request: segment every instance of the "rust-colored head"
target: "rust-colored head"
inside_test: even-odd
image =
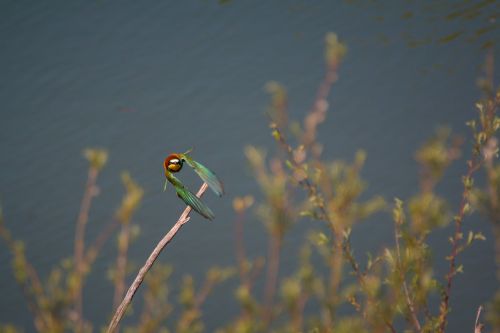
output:
[[[166,171],[173,172],[173,173],[177,172],[181,170],[183,165],[184,160],[180,158],[178,154],[171,154],[165,159],[164,163],[164,167]]]

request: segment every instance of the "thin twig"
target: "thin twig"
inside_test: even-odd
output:
[[[339,292],[341,284],[343,268],[344,264],[343,252],[343,242],[340,234],[336,230],[337,228],[333,227],[333,223],[331,229],[332,243],[333,241],[332,249],[330,254],[329,263],[330,274],[329,275],[329,294],[328,294],[330,305],[332,322],[335,323],[336,319],[336,310],[340,304],[341,296]]]
[[[265,303],[263,316],[266,329],[270,325],[273,319],[273,302],[276,291],[276,287],[278,279],[279,268],[280,262],[280,251],[282,240],[282,235],[272,233],[269,238],[268,253],[269,260],[267,272],[266,277],[266,282],[264,294],[264,301]]]
[[[396,246],[397,262],[399,274],[402,281],[403,287],[404,292],[407,306],[410,313],[412,323],[418,333],[422,331],[420,323],[418,319],[416,311],[414,305],[410,296],[409,291],[404,274],[402,265],[401,260],[401,254],[399,238],[401,237],[400,225],[403,221],[395,221],[394,233]]]
[[[466,210],[469,203],[469,197],[471,190],[471,185],[464,184],[464,189],[462,193],[462,197],[458,213],[455,219],[455,229],[452,240],[452,247],[450,257],[450,263],[448,272],[446,276],[447,284],[442,299],[440,307],[439,324],[439,333],[444,333],[447,323],[447,317],[449,310],[449,300],[453,279],[456,274],[456,259],[460,251],[460,247],[463,236],[462,233],[462,225]],[[494,120],[498,106],[500,105],[500,96],[497,96],[487,104],[488,108],[486,111],[487,119],[482,121],[482,133],[486,134],[485,141],[478,143],[474,146],[474,153],[472,159],[467,161],[467,172],[464,179],[472,182],[472,177],[475,172],[481,168],[486,159],[480,157],[480,150],[484,149],[485,145],[495,133]]]
[[[234,231],[235,247],[236,257],[238,269],[240,280],[246,284],[248,272],[245,266],[247,262],[246,257],[244,241],[244,210],[238,213],[236,220],[234,224]]]
[[[328,106],[327,99],[333,85],[338,80],[337,66],[327,68],[324,78],[319,87],[312,105],[306,115],[304,122],[304,126],[305,130],[301,138],[301,143],[307,148],[311,148],[314,143],[316,138],[317,126],[325,120],[326,113]],[[313,150],[313,155],[318,159],[319,154]]]
[[[262,258],[257,258],[252,264],[247,260],[244,242],[244,225],[246,208],[238,212],[234,225],[235,252],[239,276],[242,286],[250,293],[254,283],[261,270],[264,265]],[[249,317],[249,311],[246,307],[242,307],[241,314],[240,316],[245,317]]]
[[[162,251],[170,242],[183,225],[189,221],[189,214],[192,210],[190,206],[188,206],[181,215],[176,223],[164,237],[160,241],[153,250],[143,266],[138,273],[135,279],[129,288],[125,296],[120,305],[117,309],[108,327],[107,332],[112,333],[115,331],[127,308],[139,287],[142,283],[146,275]],[[197,197],[201,197],[208,187],[207,183],[203,183],[197,194]]]
[[[483,324],[479,322],[480,316],[483,308],[482,305],[480,305],[477,311],[476,318],[475,322],[474,333],[481,333],[484,326]]]
[[[194,321],[198,319],[201,312],[201,307],[217,283],[216,279],[210,278],[209,275],[208,274],[206,278],[204,283],[194,298],[194,302],[192,306],[183,313],[177,327],[177,331],[183,332],[188,331],[190,327],[192,327]]]
[[[297,305],[296,307],[292,312],[291,316],[292,321],[292,325],[295,331],[298,332],[303,332],[304,310],[305,306],[310,296],[309,293],[305,292],[301,292],[301,294],[297,301]]]
[[[130,241],[130,234],[131,232],[130,221],[122,221],[122,228],[118,236],[118,254],[116,264],[114,280],[115,288],[114,296],[113,301],[113,308],[118,307],[123,296],[125,289],[125,280],[127,273],[127,264],[128,260],[127,255],[128,250]]]
[[[252,266],[248,274],[248,277],[245,286],[249,289],[247,290],[251,290],[255,283],[264,266],[265,262],[264,258],[262,257],[258,257],[252,262]]]
[[[84,250],[85,227],[87,223],[92,200],[96,193],[96,183],[99,172],[98,168],[91,166],[89,169],[87,181],[83,198],[81,204],[79,213],[76,224],[74,256],[74,262],[76,274],[78,277],[78,286],[76,291],[75,300],[77,319],[76,327],[78,332],[83,331],[83,313],[82,290],[82,277],[84,274],[85,269]]]
[[[99,234],[95,239],[92,244],[87,247],[87,249],[84,261],[86,266],[89,267],[91,266],[97,257],[98,254],[106,242],[111,236],[116,228],[120,225],[119,220],[114,217],[102,230]]]
[[[386,324],[391,331],[391,333],[396,333],[396,331],[393,325],[391,325],[393,324],[387,321],[385,321]]]
[[[354,256],[352,250],[350,240],[347,236],[344,241],[342,250],[345,256],[347,261],[351,266],[353,272],[362,290],[368,290],[366,280],[367,270],[362,271],[358,262]],[[361,305],[355,306],[355,310],[361,314],[364,320],[368,320],[366,308],[373,308],[377,307],[377,301],[372,295],[370,298],[370,293],[367,293],[367,297],[366,301],[365,310],[363,310]],[[392,323],[387,320],[384,320],[385,325],[389,328],[392,333],[397,333]],[[375,259],[374,265],[377,261]]]
[[[34,267],[28,260],[23,252],[23,256],[27,278],[23,281],[16,279],[22,290],[30,311],[35,315],[35,325],[38,329],[42,329],[41,325],[47,330],[50,326],[50,320],[46,318],[45,313],[41,310],[40,305],[41,299],[45,298],[45,292],[43,288],[43,285],[37,271]],[[13,239],[9,231],[3,224],[3,219],[0,215],[0,236],[4,241],[9,249],[13,257],[17,256],[16,244],[16,240]],[[37,324],[37,317],[43,322],[41,324]],[[28,278],[30,282],[27,282]]]
[[[194,307],[197,310],[199,310],[215,286],[217,282],[213,279],[207,278],[205,282],[195,298]]]
[[[455,218],[455,230],[452,239],[452,245],[449,268],[446,278],[446,285],[442,301],[440,307],[440,312],[439,321],[440,323],[438,332],[444,333],[447,323],[447,317],[449,309],[449,300],[454,276],[456,275],[456,259],[459,253],[459,248],[462,237],[462,225],[465,214],[466,205],[468,205],[470,189],[464,186],[462,197],[457,216]],[[470,179],[474,173],[481,167],[481,163],[476,156],[474,159],[468,161],[468,169],[465,178]]]

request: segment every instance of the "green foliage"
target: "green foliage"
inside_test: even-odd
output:
[[[123,172],[121,176],[122,181],[124,186],[126,190],[126,194],[123,198],[121,205],[116,214],[118,219],[123,223],[127,223],[129,222],[133,214],[137,209],[139,205],[142,200],[144,193],[143,189],[136,183],[133,180],[128,172]]]
[[[8,325],[1,325],[0,323],[0,333],[17,333],[22,332],[21,330],[16,327],[12,325],[6,324]]]
[[[108,155],[107,151],[103,149],[90,148],[84,150],[84,156],[88,161],[91,167],[95,169],[100,170],[106,165],[108,159]]]
[[[500,310],[500,291],[497,291],[489,307],[487,316],[490,323],[495,330],[494,332],[499,332],[500,330],[500,314],[499,316]]]
[[[325,56],[326,62],[328,67],[333,68],[337,68],[342,60],[345,56],[347,52],[347,47],[342,43],[338,40],[338,36],[334,33],[328,33],[326,37],[326,47]]]
[[[442,227],[447,225],[450,220],[450,213],[446,201],[438,196],[434,193],[423,193],[412,198],[409,203],[409,208],[411,219],[411,226],[414,232],[421,234],[427,234],[436,227]]]

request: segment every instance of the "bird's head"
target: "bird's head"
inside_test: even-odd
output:
[[[165,159],[164,163],[164,167],[166,171],[172,172],[174,173],[180,171],[182,168],[184,160],[180,158],[178,154],[171,154]]]

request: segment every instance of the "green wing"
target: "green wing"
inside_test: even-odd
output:
[[[224,192],[223,186],[221,182],[213,172],[206,167],[199,163],[194,160],[186,154],[180,154],[180,157],[191,167],[192,167],[202,180],[207,183],[214,193],[220,197]]]
[[[177,196],[181,199],[189,206],[201,215],[210,220],[214,220],[215,216],[211,209],[204,204],[201,200],[186,187],[174,176],[170,174],[168,175],[168,179],[174,186],[176,190]]]
[[[210,208],[205,205],[200,199],[186,188],[177,191],[178,196],[188,205],[201,215],[206,218],[212,221],[215,217],[214,213],[212,212]]]

